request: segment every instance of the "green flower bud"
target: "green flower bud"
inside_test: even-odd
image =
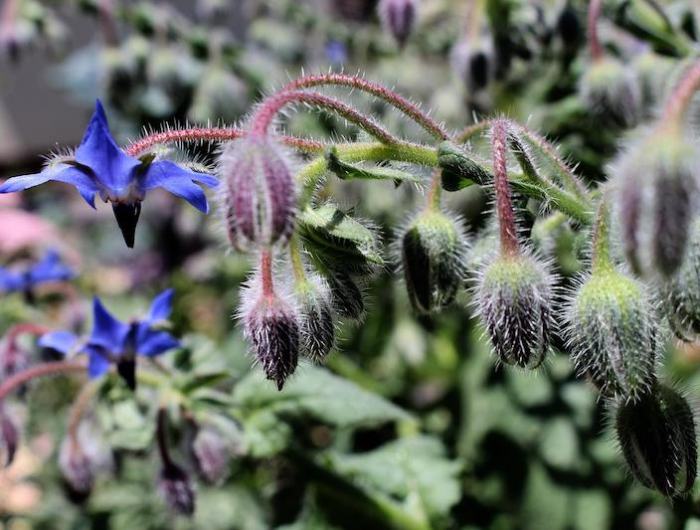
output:
[[[677,273],[668,283],[664,285],[662,291],[666,302],[664,305],[668,312],[668,318],[672,328],[679,338],[690,341],[695,340],[700,334],[700,218],[696,218],[691,227],[690,239],[685,257]]]
[[[438,151],[438,164],[442,171],[441,176],[443,189],[447,191],[457,191],[475,183],[481,185],[490,184],[493,180],[493,176],[481,166],[475,162],[459,147],[451,142],[446,141],[440,144]]]
[[[533,369],[541,364],[549,348],[554,321],[551,313],[552,287],[553,282],[551,276],[544,266],[531,256],[517,254],[499,256],[482,273],[477,290],[477,309],[484,321],[487,333],[497,356],[502,363]]]
[[[617,437],[625,459],[632,473],[645,487],[656,490],[669,497],[674,497],[688,492],[693,486],[697,472],[697,449],[695,420],[694,415],[687,401],[675,391],[662,385],[657,385],[652,391],[637,402],[627,402],[618,406],[615,424]]]
[[[655,381],[655,358],[658,336],[658,332],[653,304],[643,284],[616,271],[611,266],[596,271],[582,283],[573,296],[566,315],[568,339],[574,363],[581,374],[589,377],[603,395],[616,395],[625,399],[634,400],[647,393]]]
[[[441,212],[428,210],[422,213],[405,229],[401,238],[401,261],[410,301],[414,309],[420,313],[430,313],[439,310],[453,301],[464,280],[467,245],[458,220],[453,219]]]
[[[639,91],[630,73],[621,62],[613,58],[605,58],[594,61],[581,79],[580,95],[589,111],[602,119],[609,120],[618,126],[625,127],[633,126],[638,120],[639,115],[640,99]]]

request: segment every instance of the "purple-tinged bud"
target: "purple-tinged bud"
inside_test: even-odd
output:
[[[640,101],[641,97],[630,71],[617,59],[606,57],[592,62],[581,80],[580,94],[588,110],[600,119],[610,121],[621,127],[629,127],[634,125],[638,122],[640,114]]]
[[[0,347],[0,380],[3,380],[27,368],[29,364],[29,354],[26,349],[20,345],[14,336],[9,336]]]
[[[675,497],[687,493],[693,487],[697,473],[697,458],[696,423],[694,415],[686,399],[675,391],[662,385],[656,385],[654,389],[636,402],[626,402],[617,406],[615,424],[617,437],[625,459],[634,477],[646,487],[660,492],[668,497]]]
[[[286,380],[297,369],[300,340],[299,318],[296,308],[289,302],[272,291],[258,290],[253,283],[242,294],[243,303],[239,314],[244,326],[244,333],[252,348],[256,360],[262,367],[268,379],[274,381],[281,391]]]
[[[655,382],[655,361],[659,339],[658,319],[652,299],[643,284],[608,267],[596,271],[581,284],[572,298],[566,314],[568,340],[574,364],[581,375],[588,377],[604,396],[616,396],[628,400],[635,400],[647,393]]]
[[[442,212],[429,210],[422,213],[408,225],[401,238],[401,261],[409,298],[414,309],[419,313],[428,314],[439,310],[452,303],[466,276],[465,266],[467,249],[466,240],[459,225],[459,221],[451,218]]]
[[[220,485],[225,481],[229,474],[229,466],[232,455],[231,449],[228,443],[218,431],[210,428],[203,428],[198,430],[192,446],[192,450],[198,474],[208,483],[214,485]]]
[[[378,7],[381,21],[385,29],[391,33],[398,44],[403,49],[415,25],[417,14],[417,0],[381,0]]]
[[[0,468],[10,466],[14,460],[19,444],[20,437],[19,430],[16,422],[7,411],[0,408]]]
[[[90,492],[93,486],[94,478],[93,467],[92,463],[77,441],[68,437],[63,442],[60,449],[58,461],[61,472],[68,486],[77,494],[86,495]]]
[[[190,516],[194,514],[195,508],[195,493],[194,488],[189,476],[185,470],[174,462],[171,461],[164,464],[159,477],[158,486],[158,490],[169,508],[179,515]]]
[[[292,172],[289,159],[283,148],[266,137],[256,135],[232,143],[221,156],[220,171],[228,197],[226,214],[228,218],[227,233],[238,241],[233,247],[248,249],[256,245],[268,246],[280,241],[285,241],[293,232],[295,221],[295,193]]]
[[[301,353],[314,362],[322,363],[335,344],[335,321],[333,305],[329,288],[321,278],[313,274],[311,277],[297,284],[295,288],[295,293],[299,302],[300,326],[300,345]]]
[[[621,158],[617,165],[615,180],[616,206],[624,249],[629,263],[635,273],[647,275],[656,273],[668,279],[677,271],[684,259],[692,221],[698,206],[698,181],[697,170],[699,162],[697,145],[681,133],[668,130],[667,134],[654,134],[634,144]]]
[[[533,369],[541,364],[550,346],[551,335],[555,322],[551,312],[553,279],[545,266],[529,255],[510,254],[497,257],[480,275],[476,296],[477,309],[484,322],[488,336],[499,360],[503,363]]]
[[[669,322],[675,334],[681,339],[687,341],[696,340],[700,334],[700,216],[693,221],[687,251],[684,260],[676,274],[665,284],[661,287]]]

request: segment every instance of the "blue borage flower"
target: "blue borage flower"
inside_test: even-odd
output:
[[[124,323],[118,320],[108,312],[96,296],[93,301],[93,330],[89,337],[81,339],[71,332],[63,330],[47,333],[40,338],[38,344],[43,347],[50,348],[66,355],[71,355],[84,353],[89,356],[88,371],[90,378],[98,378],[109,370],[111,364],[116,364],[119,373],[133,390],[136,382],[135,375],[136,356],[154,357],[181,346],[180,342],[168,332],[156,329],[157,325],[167,320],[171,312],[173,289],[168,289],[155,298],[145,319]]]
[[[54,251],[48,251],[41,260],[23,270],[16,270],[0,267],[0,291],[5,292],[22,292],[29,293],[36,286],[43,283],[58,281],[66,281],[72,279],[75,275],[74,271],[61,261],[60,256]]]
[[[208,205],[205,194],[199,184],[214,188],[219,182],[215,177],[186,169],[169,160],[155,159],[151,153],[137,159],[125,153],[117,144],[111,134],[102,104],[98,99],[95,111],[88,125],[81,143],[72,156],[47,166],[40,173],[13,177],[0,186],[0,194],[24,190],[51,181],[63,182],[73,185],[90,206],[95,207],[95,194],[99,193],[102,200],[111,202],[119,226],[128,247],[133,248],[135,231],[143,201],[148,190],[161,187],[185,200],[204,213],[208,213]]]

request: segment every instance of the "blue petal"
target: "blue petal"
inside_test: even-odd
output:
[[[12,177],[6,180],[0,187],[0,193],[11,193],[24,190],[33,187],[43,184],[51,180],[51,176],[44,172],[40,173],[18,176]]]
[[[167,160],[157,160],[147,166],[143,180],[143,189],[148,190],[160,187],[184,199],[196,208],[204,213],[209,212],[206,197],[200,186],[194,183],[200,183],[209,187],[216,187],[219,180],[212,176],[191,171]]]
[[[0,187],[0,193],[8,193],[20,191],[52,181],[62,182],[75,186],[88,203],[94,207],[94,198],[92,202],[86,198],[95,193],[99,189],[91,176],[82,169],[68,164],[58,164],[44,169],[41,173],[12,177],[3,183]]]
[[[44,335],[38,340],[37,344],[44,348],[49,348],[65,355],[72,353],[79,340],[75,334],[69,331],[63,330],[51,332]]]
[[[110,370],[111,364],[108,359],[99,348],[90,347],[92,348],[88,348],[89,359],[88,366],[88,374],[91,379],[97,378],[103,375]]]
[[[88,167],[93,171],[98,182],[105,188],[119,193],[126,192],[135,177],[135,169],[141,165],[141,161],[128,155],[121,150],[111,135],[103,108],[98,99],[96,103],[96,109],[89,123],[82,141],[75,154],[75,160],[79,163]]]
[[[20,273],[16,273],[5,268],[0,268],[0,290],[6,292],[11,292],[24,290],[27,286],[27,280],[25,275]]]
[[[142,322],[137,333],[137,341],[135,347],[137,354],[142,356],[151,357],[159,355],[167,351],[181,346],[180,342],[169,333],[164,331],[155,331],[151,330]]]
[[[167,320],[170,315],[172,308],[172,303],[174,291],[171,287],[158,295],[152,302],[146,321],[150,324],[162,321]]]
[[[118,354],[122,353],[124,349],[126,340],[130,330],[130,326],[121,322],[112,316],[104,307],[98,298],[95,297],[93,301],[93,310],[94,320],[93,329],[90,340],[90,343],[103,348],[108,351]]]
[[[50,281],[63,281],[71,279],[75,276],[74,272],[66,265],[61,262],[60,257],[55,251],[49,251],[42,260],[35,264],[28,272],[29,283],[33,285],[38,283]]]

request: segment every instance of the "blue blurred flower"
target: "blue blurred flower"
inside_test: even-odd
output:
[[[85,353],[89,356],[88,371],[90,378],[98,378],[109,370],[111,364],[116,364],[119,373],[131,388],[135,388],[135,374],[136,356],[155,357],[182,345],[170,333],[157,329],[158,325],[167,320],[171,312],[173,289],[168,289],[155,298],[146,318],[125,323],[118,320],[107,311],[98,298],[93,299],[93,329],[90,336],[82,339],[71,332],[63,330],[49,333],[41,337],[38,344],[43,347],[50,348],[66,355]]]
[[[324,48],[326,57],[329,63],[343,65],[348,59],[348,52],[347,48],[345,44],[339,41],[335,40],[331,40],[326,42]]]
[[[72,279],[75,275],[74,271],[62,262],[59,255],[54,251],[48,251],[42,259],[24,270],[17,271],[0,267],[0,291],[7,292],[21,292],[30,293],[33,288],[39,284],[57,281],[66,281]]]
[[[41,173],[12,177],[0,187],[0,193],[8,193],[23,190],[51,181],[63,182],[73,185],[90,206],[95,207],[95,193],[99,193],[102,200],[111,202],[118,223],[127,245],[133,247],[135,230],[141,210],[141,203],[148,190],[161,187],[182,198],[204,213],[208,213],[208,203],[200,184],[213,188],[219,183],[215,177],[186,169],[169,160],[154,159],[150,154],[139,159],[132,157],[119,148],[111,134],[102,104],[97,100],[95,111],[89,123],[81,143],[75,152],[73,158],[49,165]]]

